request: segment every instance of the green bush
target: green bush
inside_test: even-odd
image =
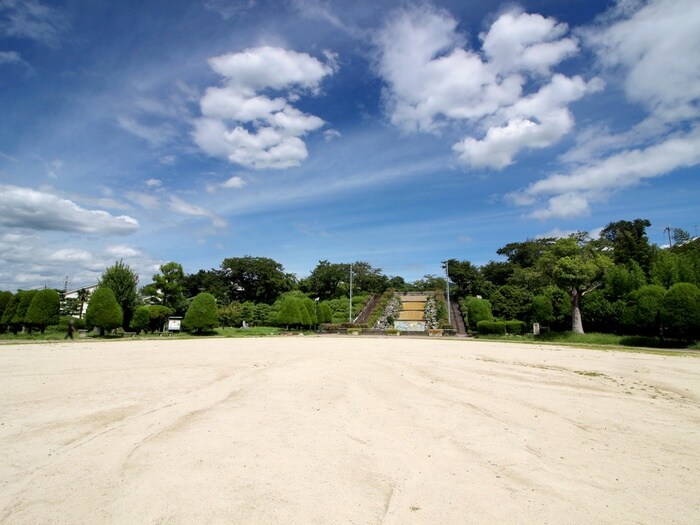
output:
[[[477,323],[477,330],[480,335],[506,335],[506,323],[502,321],[488,321],[482,320]]]
[[[521,335],[525,333],[526,324],[522,321],[514,320],[509,321],[505,321],[506,333],[513,335]]]
[[[490,302],[486,300],[475,297],[466,297],[461,303],[462,312],[465,317],[465,322],[468,330],[478,330],[478,323],[481,321],[493,321],[493,316]]]
[[[29,325],[38,327],[42,335],[48,325],[55,325],[59,323],[60,311],[60,298],[58,292],[52,289],[44,289],[35,293],[25,316],[25,323]]]
[[[150,313],[149,306],[139,306],[134,312],[130,324],[130,328],[138,333],[142,331],[146,331],[148,329],[150,322]]]
[[[694,340],[700,336],[700,288],[690,283],[677,283],[666,292],[661,305],[661,318],[665,333],[669,336],[687,340]]]
[[[555,318],[554,314],[554,310],[551,298],[545,295],[537,295],[532,299],[531,316],[531,321],[534,323],[539,323],[544,325],[548,325],[553,322]]]
[[[635,291],[630,296],[631,304],[628,306],[625,317],[626,322],[634,333],[650,336],[658,336],[660,332],[662,303],[666,292],[663,287],[656,285],[646,285]]]
[[[184,329],[198,333],[212,330],[217,327],[219,323],[217,306],[215,297],[211,294],[204,292],[199,294],[194,298],[185,315],[182,324]]]
[[[37,291],[35,290],[28,290],[26,291],[18,291],[19,300],[13,317],[10,323],[18,327],[24,325],[28,333],[31,333],[31,325],[26,324],[25,317],[31,303]]]
[[[0,324],[3,333],[9,328],[12,332],[16,334],[18,330],[17,325],[13,325],[12,320],[14,316],[16,309],[19,303],[19,294],[11,296],[8,301],[3,312],[2,317],[0,317]]]
[[[88,305],[85,318],[86,324],[89,328],[96,327],[100,330],[100,335],[104,335],[105,331],[122,326],[123,318],[122,310],[116,299],[113,291],[109,288],[105,286],[100,286],[91,295]]]

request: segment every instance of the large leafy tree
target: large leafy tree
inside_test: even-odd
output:
[[[677,283],[670,288],[666,293],[661,304],[661,318],[664,328],[671,336],[689,340],[697,339],[700,335],[700,288],[693,284],[689,283]]]
[[[349,281],[349,265],[336,263],[332,263],[326,260],[321,260],[314,269],[311,274],[300,283],[305,291],[321,298],[325,300],[339,297],[348,290],[343,285]]]
[[[571,330],[575,333],[584,334],[580,305],[581,298],[602,284],[605,273],[613,264],[609,257],[600,252],[584,235],[575,234],[567,238],[559,239],[544,252],[538,261],[542,271],[551,276],[557,286],[567,291],[571,301]]]
[[[99,287],[107,287],[112,290],[117,301],[123,312],[123,328],[128,329],[133,313],[138,303],[138,276],[132,268],[121,260],[119,260],[114,265],[107,268],[103,273],[99,281]]]
[[[91,294],[86,313],[86,323],[88,327],[96,327],[100,330],[100,335],[104,335],[105,331],[120,327],[123,322],[123,313],[121,308],[112,289],[106,286],[100,286]]]
[[[202,292],[206,292],[212,294],[220,305],[228,305],[231,301],[229,290],[229,286],[225,274],[222,270],[212,269],[210,270],[200,270],[196,273],[186,275],[183,280],[183,289],[186,298],[190,299]]]
[[[612,248],[612,260],[617,264],[627,264],[634,260],[648,276],[650,271],[654,250],[650,244],[646,234],[646,228],[651,226],[650,221],[645,219],[636,219],[632,221],[622,220],[610,223],[600,232],[601,243],[605,246]]]
[[[150,297],[151,301],[155,304],[168,307],[174,312],[179,315],[184,313],[187,305],[184,286],[185,276],[184,270],[180,264],[174,262],[170,262],[160,266],[160,273],[153,275],[153,282],[145,286],[142,291],[143,294]]]
[[[53,289],[45,289],[37,292],[32,300],[25,316],[25,321],[28,325],[37,326],[43,335],[47,326],[59,323],[60,309],[60,297],[57,291]]]
[[[227,258],[221,263],[221,268],[228,287],[230,300],[260,302],[268,304],[272,304],[280,294],[292,289],[295,284],[295,278],[290,274],[285,273],[284,268],[281,264],[269,258],[261,257],[244,256],[244,257]]]
[[[469,261],[460,261],[455,259],[451,259],[445,262],[450,282],[455,284],[455,288],[450,287],[450,294],[458,297],[467,296],[475,296],[483,293],[483,278],[478,268]]]

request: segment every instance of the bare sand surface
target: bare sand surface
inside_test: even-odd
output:
[[[0,522],[10,524],[71,523],[411,524],[506,523],[657,524],[700,523],[700,362],[698,358],[425,338],[281,337],[250,339],[216,339],[57,343],[0,346]]]

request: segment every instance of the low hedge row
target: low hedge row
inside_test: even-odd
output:
[[[503,335],[507,334],[516,335],[520,335],[525,333],[525,323],[521,321],[479,321],[477,324],[478,333],[484,335]]]

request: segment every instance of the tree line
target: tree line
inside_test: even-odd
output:
[[[646,219],[610,222],[596,239],[581,231],[564,238],[540,238],[508,243],[497,251],[498,258],[478,267],[468,260],[451,259],[443,263],[448,275],[451,298],[460,304],[469,330],[476,331],[480,321],[519,321],[523,324],[536,322],[552,330],[595,331],[697,339],[700,328],[700,241],[682,230],[674,230],[675,245],[664,249],[650,243],[645,230],[652,224]],[[311,326],[326,322],[347,322],[350,318],[349,296],[351,267],[355,314],[369,295],[394,291],[422,291],[445,290],[448,281],[442,276],[428,275],[411,283],[398,276],[388,276],[367,262],[335,263],[321,259],[308,277],[298,279],[278,262],[266,257],[245,256],[225,258],[219,267],[186,274],[179,262],[164,263],[148,283],[139,289],[139,277],[122,259],[105,270],[100,278],[98,289],[89,297],[84,293],[70,302],[58,290],[0,292],[0,331],[40,330],[57,323],[61,314],[77,316],[80,323],[106,330],[162,331],[169,316],[182,316],[185,327],[198,331],[221,325],[239,326],[244,322],[250,325]],[[82,304],[88,303],[86,319],[82,319]]]

